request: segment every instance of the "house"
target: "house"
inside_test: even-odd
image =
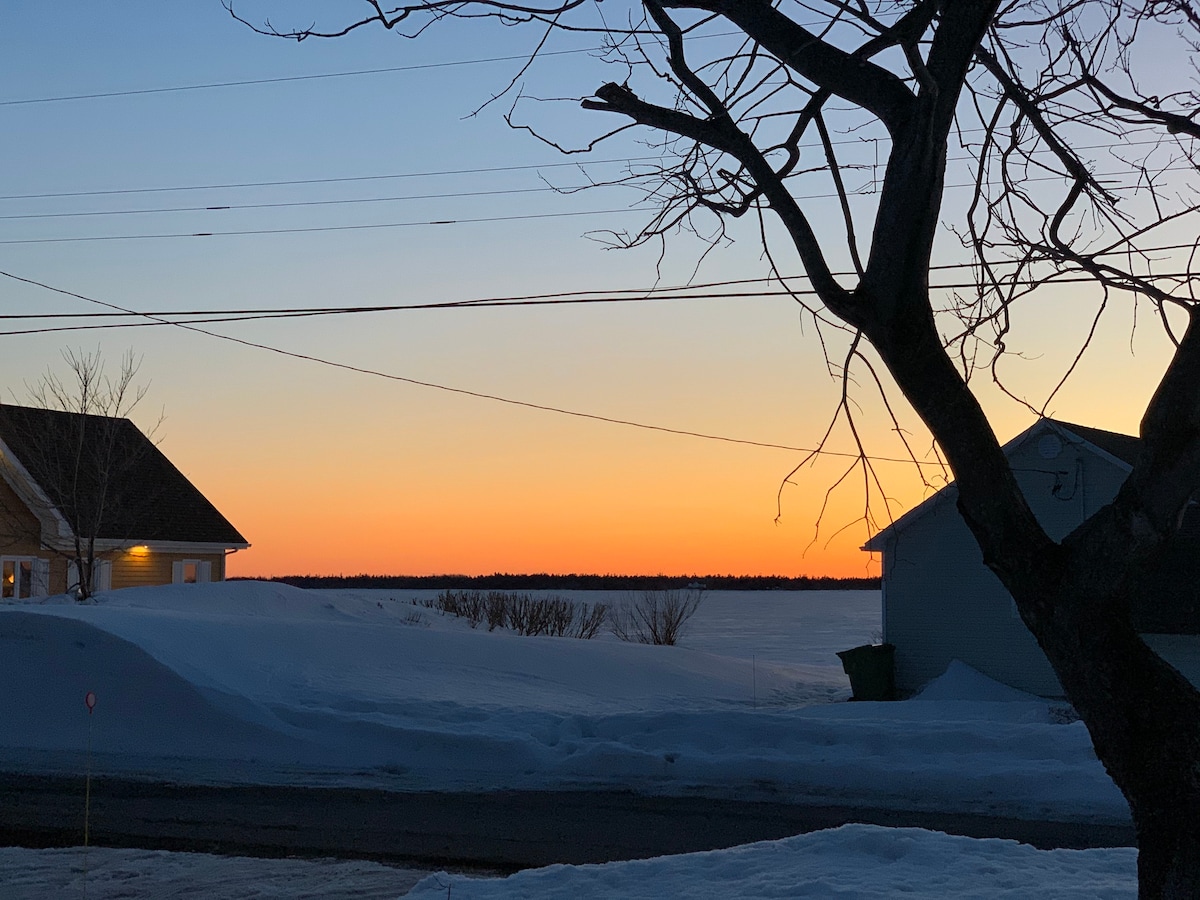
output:
[[[883,638],[894,646],[896,687],[901,696],[918,690],[958,659],[998,681],[1045,697],[1064,694],[1051,666],[1019,616],[1011,596],[982,561],[982,554],[956,508],[957,490],[952,483],[911,510],[869,540],[862,549],[882,554]],[[1016,478],[1035,516],[1053,539],[1059,540],[1112,499],[1131,470],[1140,444],[1139,438],[1048,419],[1040,420],[1003,447]],[[1133,616],[1146,643],[1195,683],[1200,682],[1200,508],[1192,506],[1155,583],[1144,584]]]
[[[92,590],[154,585],[224,580],[226,555],[250,546],[238,531],[129,419],[0,404],[0,599],[63,593],[78,587],[80,579],[75,559],[94,559]],[[94,549],[78,555],[77,544]]]

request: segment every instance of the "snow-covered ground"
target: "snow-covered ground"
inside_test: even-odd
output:
[[[718,851],[587,866],[552,866],[489,879],[442,873],[426,875],[363,862],[247,859],[155,851],[91,848],[85,857],[81,848],[40,851],[0,847],[0,880],[6,900],[54,900],[84,896],[93,900],[268,900],[380,900],[404,896],[411,900],[639,900],[779,900],[786,898],[886,900],[901,896],[915,900],[1029,900],[1132,900],[1136,895],[1136,852],[1132,848],[1042,851],[1012,841],[971,839],[922,830],[849,825],[840,828]]]
[[[1000,687],[963,667],[955,667],[916,699],[899,703],[853,703],[835,651],[867,642],[879,626],[879,597],[873,592],[715,592],[708,597],[678,648],[627,644],[606,634],[589,641],[489,633],[422,605],[435,591],[304,591],[281,585],[239,582],[115,591],[86,606],[62,598],[0,606],[0,770],[78,773],[91,731],[93,769],[183,781],[366,785],[402,790],[524,788],[630,788],[649,793],[807,800],[1049,818],[1125,822],[1125,803],[1094,757],[1083,725],[1066,723],[1044,702]],[[878,889],[932,877],[925,860],[947,856],[953,863],[939,891],[918,896],[969,895],[987,870],[997,890],[1014,871],[1013,890],[1080,867],[1112,882],[1119,897],[1132,892],[1133,851],[1042,854],[1019,845],[862,827],[686,858],[523,873],[496,886],[475,881],[454,886],[453,896],[672,896],[668,882],[688,896],[828,896],[829,879],[843,879],[851,896],[873,896],[872,876],[838,871],[882,866]],[[689,877],[726,885],[718,893],[702,894]],[[446,896],[429,878],[415,896]],[[1099,881],[1087,892],[1057,896],[1105,896]],[[90,718],[83,700],[89,690],[98,698]],[[580,593],[587,601],[621,599]]]
[[[679,647],[622,643],[606,633],[590,641],[491,633],[421,605],[433,592],[310,592],[275,584],[236,582],[116,591],[87,606],[61,599],[0,607],[0,664],[6,689],[0,696],[0,769],[78,772],[91,725],[94,769],[187,781],[369,785],[396,789],[635,788],[643,792],[825,801],[1037,817],[1082,817],[1125,822],[1125,803],[1094,757],[1082,724],[1056,724],[1046,703],[999,687],[966,669],[950,672],[921,697],[903,703],[846,703],[850,689],[835,652],[867,641],[879,622],[878,595],[869,592],[715,593],[707,599]],[[82,700],[88,690],[99,698],[91,721]]]

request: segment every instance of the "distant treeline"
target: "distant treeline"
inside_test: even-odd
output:
[[[859,578],[713,575],[701,576],[562,574],[518,574],[497,573],[489,575],[441,575],[419,576],[391,575],[293,575],[259,579],[284,583],[302,588],[423,589],[468,588],[499,590],[659,590],[700,585],[709,590],[875,590],[880,588],[880,578]]]

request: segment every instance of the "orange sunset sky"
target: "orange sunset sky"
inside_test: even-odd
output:
[[[828,455],[784,480],[824,432],[840,396],[811,323],[786,296],[607,304],[431,310],[203,324],[211,334],[140,320],[139,327],[63,332],[44,328],[104,322],[56,319],[0,325],[0,369],[8,402],[19,402],[64,347],[100,348],[113,365],[131,347],[151,388],[134,419],[148,428],[164,413],[160,447],[253,543],[230,560],[229,574],[569,572],[824,575],[877,574],[861,545],[869,534],[861,472],[836,487],[817,530],[818,511],[851,460]],[[408,304],[587,290],[605,291],[762,277],[767,270],[752,226],[696,266],[704,245],[681,236],[661,260],[656,246],[619,253],[586,236],[600,229],[637,228],[649,214],[621,187],[561,195],[545,188],[613,177],[648,148],[631,137],[604,146],[573,168],[546,146],[505,126],[499,109],[468,115],[514,74],[512,62],[176,91],[170,88],[498,57],[528,49],[517,29],[408,42],[366,31],[342,41],[287,43],[249,34],[214,3],[123,3],[118,10],[68,1],[49,22],[34,3],[7,10],[0,51],[6,139],[0,146],[0,270],[81,296],[0,277],[4,310],[15,313],[79,313],[102,309],[82,297],[141,312]],[[1133,433],[1169,350],[1152,327],[1131,332],[1131,310],[1115,305],[1083,366],[1049,410],[1068,421]],[[1039,406],[1084,335],[1097,298],[1083,290],[1046,290],[1019,312],[1010,343],[1025,352],[1002,369],[1014,392]],[[945,482],[940,470],[881,460],[875,469],[895,516]],[[903,448],[861,371],[854,392],[867,450],[876,457],[902,457]],[[1034,413],[995,390],[985,372],[977,383],[1002,440],[1028,428]],[[792,448],[781,449],[645,429],[455,393],[398,378],[653,426]],[[567,94],[586,94],[602,80],[584,54],[560,58],[548,75]],[[914,450],[929,460],[929,439],[896,396]],[[596,133],[597,122],[575,113],[557,123],[570,139]],[[889,508],[872,486],[870,515],[886,524]],[[849,432],[839,427],[827,449],[852,451]]]

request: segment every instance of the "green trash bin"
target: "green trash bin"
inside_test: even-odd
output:
[[[877,645],[865,645],[836,653],[842,662],[844,670],[850,679],[854,700],[867,701],[886,701],[895,699],[894,654],[894,645],[885,643]]]

